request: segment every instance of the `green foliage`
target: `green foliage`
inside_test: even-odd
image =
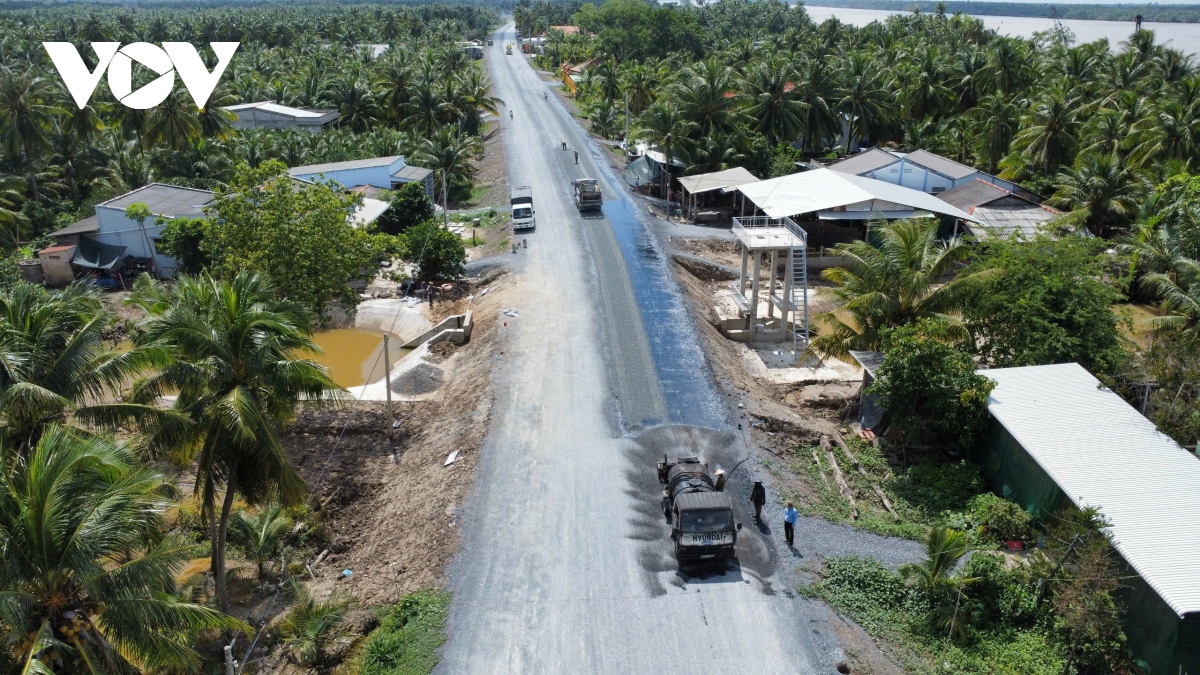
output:
[[[431,673],[439,660],[439,650],[446,640],[445,625],[451,598],[449,593],[441,590],[427,590],[405,595],[399,603],[380,610],[381,625],[371,633],[357,662],[359,675],[420,675]]]
[[[986,377],[975,372],[975,365],[970,356],[945,343],[941,327],[928,321],[910,326],[884,330],[885,357],[868,392],[874,394],[908,444],[954,443],[963,448],[972,448],[986,425],[986,402],[994,383]]]
[[[900,575],[887,569],[876,560],[852,557],[828,559],[821,580],[801,591],[821,598],[865,628],[873,637],[884,641],[908,672],[932,675],[947,672],[966,675],[1022,674],[1057,675],[1062,672],[1066,648],[1047,625],[1049,608],[1036,608],[1036,580],[1027,566],[1006,567],[1000,556],[976,553],[959,574],[972,582],[963,585],[957,620],[960,624],[957,638],[947,644],[947,633],[936,621],[937,609],[918,588],[906,585]]]
[[[373,224],[378,231],[391,235],[400,235],[409,228],[433,218],[435,211],[434,202],[426,195],[423,183],[410,182],[391,192],[388,199],[390,206]]]
[[[301,503],[308,487],[288,460],[278,431],[292,420],[300,401],[341,401],[346,395],[319,365],[296,355],[317,350],[311,339],[309,316],[298,304],[283,300],[265,278],[243,271],[228,282],[207,277],[179,277],[172,288],[143,276],[136,283],[131,302],[149,314],[137,339],[138,347],[170,357],[165,367],[135,382],[127,399],[150,404],[169,392],[177,394],[171,410],[191,422],[178,436],[149,439],[152,448],[178,462],[195,463],[195,493],[201,502],[202,514],[217,526],[209,533],[213,544],[211,567],[222,609],[229,609],[224,566],[228,530],[235,494],[251,507],[277,502],[289,507]]]
[[[582,6],[573,18],[574,24],[584,31],[597,34],[599,51],[612,56],[619,62],[635,56],[642,58],[661,57],[676,52],[689,52],[695,55],[700,53],[699,32],[695,13],[669,6],[652,6],[642,0],[608,0],[598,7],[589,3]]]
[[[818,334],[806,352],[847,360],[851,350],[882,350],[886,343],[884,331],[892,327],[909,325],[923,320],[937,323],[945,338],[964,339],[967,331],[953,315],[962,308],[964,292],[974,280],[973,275],[960,274],[948,283],[942,283],[970,253],[959,238],[945,243],[938,238],[939,223],[935,219],[895,221],[873,229],[872,242],[859,241],[835,246],[836,254],[849,260],[845,266],[826,269],[821,276],[836,285],[832,292],[838,303],[838,309],[816,316]]]
[[[769,177],[777,177],[787,175],[794,173],[799,169],[795,164],[803,159],[802,153],[789,145],[783,144],[777,144],[771,153],[771,160]]]
[[[134,453],[127,447],[56,425],[47,427],[25,461],[7,463],[0,479],[0,605],[7,656],[24,662],[37,656],[57,665],[58,672],[89,672],[89,663],[106,663],[119,672],[134,672],[134,664],[147,670],[198,670],[202,659],[192,646],[202,630],[249,630],[243,623],[207,607],[176,600],[174,578],[190,558],[191,546],[177,537],[163,536],[161,515],[174,489],[162,474],[139,466]]]
[[[924,461],[909,467],[886,486],[888,491],[903,499],[924,514],[924,522],[932,523],[944,513],[963,510],[970,504],[970,500],[985,488],[977,467],[972,463],[965,460],[944,462]]]
[[[969,538],[964,532],[942,525],[930,527],[925,537],[925,560],[919,563],[909,563],[900,567],[899,574],[910,586],[916,589],[930,608],[929,618],[942,630],[953,636],[962,636],[965,616],[960,613],[964,588],[976,579],[954,571],[957,564],[969,549]]]
[[[275,554],[292,526],[292,522],[284,513],[283,507],[278,504],[270,504],[259,510],[258,514],[252,515],[245,509],[240,509],[230,523],[229,534],[229,541],[239,548],[245,555],[256,563],[258,577],[261,581],[265,576],[265,565]]]
[[[1095,373],[1111,373],[1120,366],[1126,357],[1125,347],[1112,306],[1120,300],[1119,293],[1102,280],[1106,260],[1103,243],[1080,237],[1053,238],[1043,235],[1029,242],[991,241],[972,265],[971,270],[988,270],[969,291],[963,314],[979,357],[987,367],[1005,367],[1076,362]]]
[[[351,308],[358,303],[358,295],[350,285],[350,280],[376,272],[379,255],[370,235],[348,223],[348,217],[360,202],[358,195],[349,195],[327,183],[298,184],[288,178],[283,164],[271,160],[255,170],[243,165],[228,188],[218,190],[206,213],[221,226],[210,229],[200,248],[211,257],[215,277],[228,280],[244,270],[269,277],[284,296],[303,304],[316,316],[323,316],[330,301],[338,301]]]
[[[325,600],[317,600],[302,583],[290,581],[290,591],[294,599],[289,611],[280,622],[278,630],[284,647],[295,662],[303,666],[310,667],[321,664],[327,647],[342,634],[341,625],[344,620],[345,609],[351,604],[350,600],[337,595]]]
[[[976,526],[984,528],[987,534],[1001,541],[1018,539],[1029,541],[1032,536],[1031,515],[1017,504],[990,493],[983,493],[972,498],[968,505],[968,510]]]
[[[211,227],[209,221],[205,219],[175,218],[168,221],[162,232],[161,241],[157,246],[158,251],[165,255],[174,257],[178,264],[177,273],[192,275],[197,274],[211,266],[212,261],[205,249],[205,241]]]
[[[457,234],[442,228],[436,222],[429,221],[411,228],[401,237],[400,256],[404,260],[415,265],[415,279],[427,281],[443,281],[460,279],[464,274],[466,257],[465,246],[461,238]]]

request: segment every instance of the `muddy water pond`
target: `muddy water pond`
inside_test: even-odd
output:
[[[331,378],[342,387],[355,387],[381,380],[384,375],[384,364],[381,355],[383,344],[383,332],[354,328],[342,328],[316,332],[312,339],[325,353],[310,355],[314,360],[328,368]],[[413,350],[400,348],[401,341],[394,337],[389,342],[389,356],[392,366]]]
[[[1144,323],[1146,319],[1160,316],[1160,312],[1157,307],[1141,304],[1117,304],[1112,307],[1113,311],[1123,318],[1129,319],[1130,323],[1122,323],[1121,330],[1124,335],[1133,340],[1141,349],[1149,346],[1150,328]]]

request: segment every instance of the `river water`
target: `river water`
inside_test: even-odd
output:
[[[1098,21],[1070,19],[1062,19],[1062,24],[1074,33],[1078,43],[1085,43],[1107,38],[1114,49],[1118,48],[1120,42],[1128,39],[1133,30],[1133,22]],[[1144,22],[1143,28],[1154,31],[1157,41],[1189,54],[1200,54],[1200,23],[1164,23]],[[901,11],[857,9],[812,6],[806,4],[805,9],[812,20],[819,23],[834,16],[846,24],[862,27],[874,21],[881,21]],[[1046,18],[991,16],[976,16],[988,27],[1004,35],[1029,38],[1036,32],[1045,31],[1053,27],[1053,21]]]

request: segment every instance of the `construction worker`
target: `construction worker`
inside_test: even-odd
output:
[[[755,480],[750,494],[750,498],[755,510],[755,520],[756,524],[761,524],[761,512],[766,500],[765,488],[761,481]]]
[[[798,512],[794,507],[792,501],[787,501],[784,514],[784,531],[787,544],[790,548],[794,546],[794,527],[798,516]]]
[[[514,119],[513,118],[513,112],[510,108],[510,120]]]
[[[567,148],[567,145],[564,137],[561,141],[561,147],[564,152]]]
[[[577,150],[575,150],[574,153],[574,162],[577,166],[579,163],[579,154]]]

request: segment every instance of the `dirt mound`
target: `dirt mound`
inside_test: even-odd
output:
[[[443,380],[443,373],[441,369],[434,365],[423,361],[392,380],[392,392],[401,395],[419,395],[433,392],[441,387]]]

